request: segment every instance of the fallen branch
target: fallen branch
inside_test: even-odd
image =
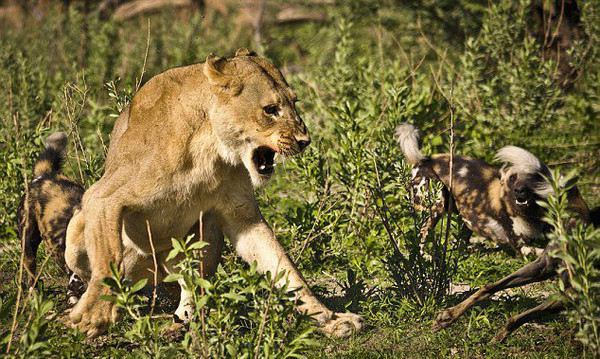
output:
[[[140,15],[158,11],[165,7],[190,7],[194,4],[192,0],[136,0],[120,5],[115,11],[112,17],[116,20],[121,21],[127,20]]]

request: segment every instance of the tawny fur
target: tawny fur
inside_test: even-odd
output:
[[[88,289],[70,314],[71,324],[92,337],[105,332],[109,324],[118,319],[118,312],[113,303],[101,300],[100,296],[109,292],[100,281],[110,274],[109,264],[113,261],[124,276],[134,280],[151,275],[152,257],[146,226],[148,220],[162,275],[173,271],[173,261],[164,261],[171,248],[171,238],[195,234],[198,239],[198,217],[203,212],[203,240],[209,243],[204,252],[204,273],[209,276],[216,268],[220,258],[224,234],[230,239],[238,254],[247,262],[257,261],[260,272],[286,270],[292,288],[299,288],[300,311],[314,314],[324,332],[333,336],[345,336],[362,328],[362,318],[353,314],[333,313],[317,300],[263,218],[254,197],[253,188],[270,179],[271,173],[261,173],[256,161],[265,153],[287,156],[299,153],[309,142],[308,132],[294,105],[296,95],[282,75],[270,62],[242,48],[233,58],[223,58],[212,55],[203,63],[171,69],[150,79],[139,91],[115,123],[107,156],[104,176],[85,193],[81,211],[74,216],[68,227],[66,259],[69,267],[89,282]],[[191,309],[185,291],[176,313],[180,317],[188,317]]]

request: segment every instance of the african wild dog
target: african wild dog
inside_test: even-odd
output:
[[[403,124],[396,129],[396,135],[407,162],[413,165],[412,174],[414,189],[420,191],[428,178],[443,183],[442,197],[431,209],[431,215],[422,230],[422,242],[426,239],[428,233],[448,209],[451,189],[453,204],[452,209],[458,211],[469,229],[505,248],[510,248],[515,254],[520,253],[524,246],[531,244],[534,239],[541,237],[546,226],[542,219],[545,210],[535,202],[544,199],[551,193],[551,188],[544,178],[550,175],[549,168],[530,152],[518,147],[510,146],[502,148],[495,157],[506,165],[499,169],[481,160],[465,156],[453,155],[452,184],[450,182],[450,154],[437,154],[427,157],[422,154],[419,147],[420,132],[411,124]],[[589,209],[575,186],[568,193],[568,199],[572,210],[576,211],[587,223],[589,219]]]
[[[425,225],[424,234],[435,225],[438,219],[449,206],[450,193],[455,204],[453,208],[461,214],[470,229],[503,245],[507,245],[516,251],[523,244],[542,234],[545,228],[541,219],[545,211],[535,201],[544,200],[553,190],[544,178],[552,176],[547,166],[528,151],[512,146],[505,147],[497,153],[496,158],[502,162],[511,164],[499,170],[483,161],[463,156],[453,156],[452,186],[450,192],[450,154],[442,154],[426,157],[422,155],[418,146],[419,132],[413,125],[405,124],[397,128],[396,133],[403,152],[409,163],[414,165],[412,175],[414,184],[418,188],[424,186],[426,178],[443,182],[443,198],[434,206],[432,218]],[[564,265],[563,261],[550,255],[553,250],[557,248],[555,243],[550,243],[536,260],[502,279],[485,285],[461,303],[439,313],[432,325],[433,330],[440,330],[449,326],[462,316],[468,309],[499,291],[549,279],[557,275],[559,269]],[[523,324],[539,317],[561,311],[565,306],[564,301],[551,299],[536,307],[510,318],[493,340],[501,341]],[[573,187],[566,193],[571,209],[578,213],[585,223],[592,223],[596,227],[600,226],[600,207],[590,211],[577,188]],[[567,270],[561,274],[568,291],[570,286]]]
[[[81,292],[83,282],[66,266],[64,254],[65,250],[67,226],[75,210],[79,209],[84,190],[82,186],[61,173],[61,168],[65,149],[67,144],[67,136],[62,132],[57,132],[47,137],[45,149],[34,165],[33,172],[34,178],[28,186],[28,193],[23,194],[18,211],[18,236],[23,241],[24,255],[24,266],[27,272],[28,284],[33,286],[36,273],[36,256],[39,245],[43,240],[47,251],[53,258],[60,269],[69,276],[69,283],[67,292],[68,302],[73,305],[77,298],[77,292]]]

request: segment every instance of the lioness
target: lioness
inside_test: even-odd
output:
[[[125,276],[134,280],[152,276],[147,268],[152,268],[151,248],[146,226],[148,220],[162,276],[173,271],[172,262],[166,262],[172,237],[182,237],[192,233],[199,237],[199,213],[203,212],[203,239],[210,244],[204,255],[204,273],[208,276],[214,272],[221,256],[225,235],[229,238],[238,254],[247,262],[257,261],[260,272],[287,270],[291,287],[300,288],[297,295],[302,302],[298,309],[313,315],[322,325],[321,329],[328,335],[342,337],[362,328],[363,318],[351,313],[335,313],[329,310],[315,297],[262,216],[253,195],[253,188],[268,180],[274,172],[274,155],[292,156],[300,152],[310,143],[309,134],[295,107],[296,95],[279,71],[268,61],[245,49],[240,49],[232,59],[211,55],[202,63],[171,69],[150,79],[136,94],[128,108],[123,111],[115,124],[102,178],[84,194],[81,210],[75,214],[68,227],[65,258],[68,266],[88,282],[88,288],[70,314],[71,325],[93,337],[105,332],[109,324],[119,319],[114,303],[99,299],[110,292],[100,282],[110,274],[109,264],[113,261]],[[181,300],[176,315],[183,319],[190,318],[189,294],[182,290]]]

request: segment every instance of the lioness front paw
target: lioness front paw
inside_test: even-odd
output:
[[[334,313],[331,318],[323,323],[319,330],[324,333],[328,336],[337,338],[341,338],[349,336],[354,333],[360,332],[363,328],[364,320],[361,316],[351,313]]]
[[[118,308],[111,302],[100,299],[98,295],[90,295],[90,293],[86,292],[72,310],[69,316],[69,324],[72,328],[77,329],[82,333],[86,334],[88,338],[93,338],[105,333],[110,325],[118,320]]]

